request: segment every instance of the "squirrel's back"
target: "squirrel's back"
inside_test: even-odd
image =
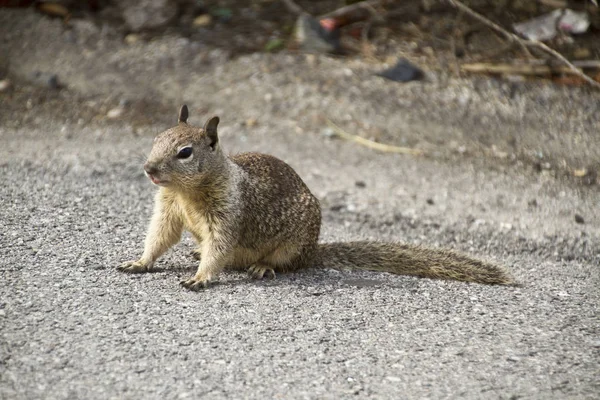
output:
[[[281,244],[294,243],[309,250],[306,255],[305,260],[309,262],[318,240],[321,222],[321,212],[319,202],[293,168],[283,161],[273,156],[259,153],[242,153],[230,157],[231,161],[240,168],[243,178],[238,185],[242,209],[242,233],[240,237],[242,246],[253,247],[264,241]]]

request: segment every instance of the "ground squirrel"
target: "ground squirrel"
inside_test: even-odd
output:
[[[136,261],[125,262],[117,268],[124,272],[147,272],[164,252],[179,241],[184,229],[190,231],[199,246],[193,253],[200,261],[196,275],[180,283],[188,289],[195,290],[205,287],[225,268],[247,271],[255,279],[312,266],[327,268],[352,268],[431,278],[451,279],[489,284],[515,284],[509,274],[501,267],[448,250],[426,248],[409,244],[372,242],[318,243],[321,220],[321,211],[319,202],[295,171],[283,161],[265,154],[250,153],[228,156],[223,152],[217,133],[218,117],[211,117],[201,129],[187,124],[188,110],[184,104],[180,109],[178,125],[158,135],[143,169],[152,182],[159,187],[142,257]]]

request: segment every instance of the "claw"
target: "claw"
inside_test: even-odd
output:
[[[265,271],[265,273],[268,279],[272,280],[275,279],[276,275],[274,269],[270,268],[267,268]]]
[[[253,279],[258,280],[262,280],[265,275],[266,275],[268,279],[274,279],[275,277],[275,273],[274,269],[268,267],[264,267],[256,265],[253,265],[249,267],[248,271],[248,275]]]
[[[129,261],[123,263],[119,266],[117,268],[119,271],[127,273],[142,273],[150,271],[152,265],[151,264],[147,264],[139,261]]]
[[[210,281],[205,279],[198,280],[194,277],[189,279],[180,281],[180,285],[181,285],[186,288],[193,291],[199,291],[200,289],[207,288],[209,285]]]

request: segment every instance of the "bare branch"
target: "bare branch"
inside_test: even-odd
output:
[[[490,28],[503,36],[508,40],[521,46],[524,51],[529,58],[532,57],[526,46],[523,42],[520,37],[515,34],[511,33],[507,31],[503,28],[495,23],[491,21],[482,15],[474,11],[470,8],[457,0],[448,0],[450,4],[469,15],[473,18],[477,20]]]
[[[573,71],[574,75],[578,76],[595,88],[600,89],[600,83],[594,80],[583,72],[560,53],[541,42],[537,41],[526,41],[529,42],[528,46],[531,46],[539,48],[544,51],[561,61]]]
[[[341,16],[345,16],[349,14],[366,13],[366,17],[362,18],[363,19],[367,18],[371,15],[378,15],[374,8],[375,7],[380,5],[386,1],[382,0],[367,0],[345,6],[328,13],[320,16],[319,18],[336,18]]]
[[[363,137],[345,132],[344,130],[334,123],[331,120],[327,119],[327,123],[333,130],[337,136],[346,140],[352,141],[359,144],[367,147],[373,149],[384,152],[400,154],[408,154],[417,156],[425,154],[422,150],[404,147],[390,145],[379,143],[363,138]]]
[[[503,64],[481,63],[461,64],[461,70],[467,72],[478,73],[501,74],[532,75],[546,75],[560,73],[571,75],[576,75],[574,71],[567,66],[553,66],[542,64]]]
[[[527,48],[536,48],[545,52],[551,55],[562,62],[572,70],[573,74],[581,78],[593,87],[600,90],[600,84],[584,73],[566,58],[561,54],[540,41],[523,39],[515,34],[509,32],[500,26],[491,21],[482,15],[476,12],[458,0],[448,0],[450,4],[469,15],[480,22],[484,24],[505,37],[510,41],[519,44],[526,52],[530,57],[530,54]]]

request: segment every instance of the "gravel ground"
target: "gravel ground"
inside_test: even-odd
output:
[[[139,256],[155,188],[141,175],[141,155],[151,147],[151,136],[117,135],[113,127],[95,128],[49,122],[47,129],[1,129],[1,171],[3,178],[0,212],[4,227],[0,234],[0,243],[5,250],[0,262],[4,284],[0,289],[1,352],[0,357],[0,397],[9,399],[124,398],[181,398],[205,396],[209,398],[448,398],[596,398],[599,392],[598,268],[599,252],[597,194],[559,184],[546,176],[523,177],[465,166],[449,166],[430,160],[375,154],[348,143],[290,133],[263,126],[235,134],[224,118],[222,143],[232,151],[261,149],[284,158],[298,170],[322,201],[324,209],[324,240],[359,238],[392,239],[457,248],[508,265],[524,286],[511,288],[428,280],[374,273],[313,270],[256,283],[239,274],[225,273],[218,284],[198,294],[181,289],[177,282],[195,271],[189,236],[162,260],[156,273],[130,276],[114,271],[119,262]],[[573,209],[585,216],[585,225],[574,222]]]
[[[178,39],[162,38],[128,47],[109,37],[100,42],[64,40],[58,24],[27,12],[0,12],[0,49],[11,58],[9,73],[15,88],[0,94],[0,222],[0,270],[5,283],[0,288],[0,399],[28,399],[301,398],[338,398],[595,399],[600,393],[600,206],[599,186],[555,178],[572,169],[598,165],[598,95],[583,90],[531,85],[519,87],[512,101],[508,88],[494,81],[454,80],[444,83],[434,76],[427,82],[397,87],[371,76],[372,67],[359,61],[287,54],[246,56],[220,62],[219,54]],[[209,113],[221,115],[221,142],[230,152],[261,151],[283,158],[299,172],[324,206],[322,240],[378,239],[403,241],[456,249],[506,265],[523,285],[519,287],[494,287],[364,272],[343,272],[315,269],[279,277],[273,281],[255,282],[238,273],[224,273],[212,288],[195,294],[180,288],[178,281],[193,274],[192,243],[188,236],[158,263],[158,272],[131,276],[115,271],[120,262],[140,256],[155,189],[143,175],[141,166],[155,134],[168,127],[183,100],[191,104],[191,122],[200,126]],[[382,154],[328,136],[327,117],[354,132],[369,130],[397,143],[427,148],[427,158]],[[29,88],[23,81],[34,70],[59,71],[68,88],[59,91]],[[107,119],[107,110],[120,104],[126,109],[120,117]],[[537,170],[526,160],[532,155],[540,160]],[[184,61],[172,63],[175,55],[186,53]],[[193,53],[214,55],[197,61]]]

